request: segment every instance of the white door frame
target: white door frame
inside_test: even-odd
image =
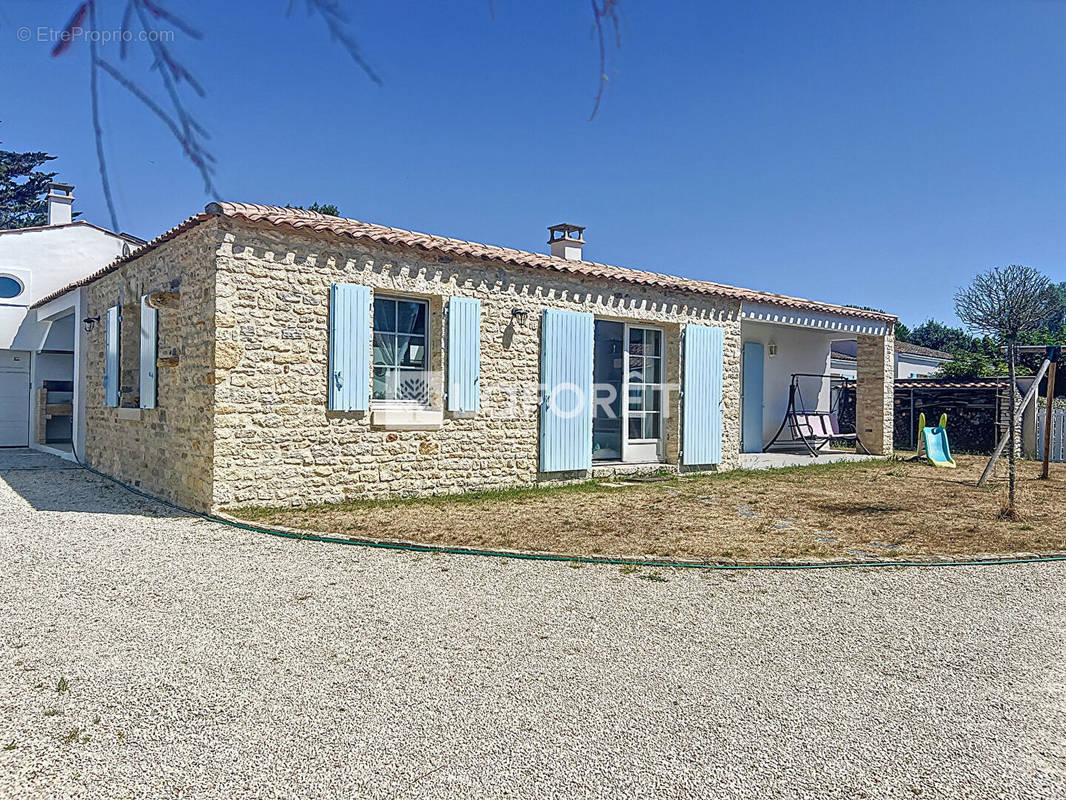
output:
[[[658,325],[625,322],[624,325],[623,344],[622,418],[621,459],[622,463],[651,463],[663,461],[665,427],[662,389],[664,382],[666,363],[666,334],[664,329]],[[659,435],[657,439],[629,440],[629,402],[630,398],[629,363],[629,335],[631,329],[650,330],[658,332],[660,337],[660,371],[658,384],[639,384],[646,386],[657,386],[660,391]]]

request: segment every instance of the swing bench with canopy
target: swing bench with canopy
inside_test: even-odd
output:
[[[806,378],[831,379],[838,377],[829,374],[793,373],[790,382],[788,403],[783,421],[771,441],[763,448],[763,452],[769,452],[772,448],[785,449],[794,449],[802,444],[812,457],[818,457],[821,450],[833,440],[854,441],[857,448],[867,454],[871,454],[856,433],[841,433],[839,425],[838,409],[840,393],[830,392],[830,404],[827,410],[808,410],[804,402],[799,380]],[[789,427],[790,439],[781,440],[785,427]]]

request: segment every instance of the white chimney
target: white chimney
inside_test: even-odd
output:
[[[583,233],[585,227],[564,223],[548,227],[550,235],[549,242],[552,256],[578,261],[582,260],[582,248],[584,244]]]
[[[72,192],[74,187],[72,185],[53,182],[49,184],[49,191],[47,197],[47,224],[51,226],[71,223],[73,218],[72,213],[72,206],[74,199]]]

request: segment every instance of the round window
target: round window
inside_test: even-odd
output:
[[[24,288],[22,283],[15,278],[5,275],[0,275],[0,299],[9,299],[17,297],[22,293]]]

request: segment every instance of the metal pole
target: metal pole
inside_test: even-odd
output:
[[[1046,396],[1046,412],[1042,470],[1040,478],[1049,479],[1049,468],[1053,412],[1053,402],[1055,395],[1055,384],[1057,365],[1057,361],[1052,361],[1048,372]]]

